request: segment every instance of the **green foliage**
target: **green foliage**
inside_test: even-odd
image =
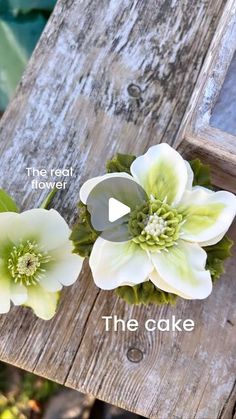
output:
[[[52,11],[54,6],[55,6],[56,0],[0,0],[0,13],[10,13],[15,14],[20,12],[25,13],[27,13],[33,10],[35,10]]]
[[[0,58],[0,111],[4,111],[10,98],[11,98],[20,79],[27,63],[41,34],[47,21],[48,15],[57,0],[0,0]]]
[[[16,204],[10,196],[2,189],[0,189],[0,212],[9,212],[7,211],[14,212],[19,212],[19,210]]]
[[[54,197],[58,191],[58,190],[56,187],[52,189],[48,194],[42,203],[40,207],[40,208],[44,209],[48,209]]]
[[[141,284],[132,287],[130,286],[122,286],[116,289],[116,293],[119,297],[123,299],[129,304],[135,305],[136,304],[146,304],[144,305],[153,304],[159,305],[164,304],[170,304],[174,305],[177,299],[176,295],[169,293],[163,291],[154,286],[154,285],[150,280]]]
[[[207,261],[206,268],[210,270],[213,282],[220,278],[220,277],[224,272],[224,264],[225,260],[231,256],[232,256],[231,251],[231,249],[233,245],[233,241],[228,238],[226,234],[222,239],[221,241],[214,245],[206,247],[204,249],[207,253]]]
[[[107,161],[106,166],[107,171],[108,173],[121,172],[125,172],[130,174],[130,168],[132,163],[135,159],[136,157],[132,155],[117,153],[112,159]]]
[[[77,222],[73,228],[70,238],[73,242],[74,246],[74,253],[78,254],[83,257],[89,257],[94,243],[99,235],[99,232],[94,230],[91,224],[90,215],[88,211],[86,206],[80,201],[78,205],[79,207],[79,217]]]
[[[49,398],[58,390],[59,386],[58,384],[51,381],[45,379],[41,379],[41,378],[29,373],[24,373],[24,376],[22,382],[22,391],[26,398],[30,400],[38,400],[36,401],[42,403],[45,401]]]
[[[0,37],[1,41],[0,46],[1,65],[0,86],[0,110],[4,110],[7,105],[8,101],[12,96],[33,50],[40,35],[46,23],[46,19],[40,14],[31,13],[24,16],[14,17],[10,15],[0,15]]]
[[[57,392],[60,388],[58,384],[23,371],[7,366],[6,364],[0,363],[0,419],[26,419],[30,417],[42,417],[43,409],[45,404],[51,396]],[[12,377],[13,379],[14,385],[12,385]]]
[[[207,188],[212,189],[211,177],[210,172],[210,166],[202,163],[199,159],[195,159],[189,162],[194,174],[193,186],[202,186]]]

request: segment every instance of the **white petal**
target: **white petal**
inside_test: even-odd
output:
[[[185,160],[185,164],[187,169],[187,178],[188,176],[187,180],[186,189],[192,189],[193,182],[194,178],[194,174],[190,164],[189,162]]]
[[[214,237],[214,238],[204,242],[201,242],[200,245],[201,247],[205,247],[213,245],[219,242],[225,235],[228,229],[225,230],[225,231],[218,236]]]
[[[181,292],[177,290],[173,287],[164,281],[155,269],[154,270],[150,275],[150,279],[156,287],[166,292],[168,292],[179,296],[185,299],[191,299],[191,297],[187,296]]]
[[[15,219],[18,219],[19,215],[18,213],[12,212],[1,212],[0,215],[0,233],[1,231],[0,240],[2,242],[4,242],[8,237],[9,228]]]
[[[50,269],[46,272],[45,277],[43,281],[41,281],[42,286],[49,290],[53,290],[53,286],[55,291],[57,286],[61,289],[61,285],[68,286],[73,284],[78,278],[81,271],[84,258],[78,255],[72,253],[73,250],[71,242],[69,244],[49,253],[53,257],[54,261]]]
[[[186,163],[179,153],[167,144],[160,144],[149,148],[146,154],[135,159],[131,166],[131,172],[135,179],[145,190],[148,196],[153,195],[158,199],[163,200],[167,197],[167,203],[175,205],[180,201],[186,187],[188,179],[188,172]]]
[[[185,240],[198,243],[202,246],[206,246],[210,244],[214,244],[218,242],[228,230],[236,214],[236,197],[232,193],[224,191],[214,192],[202,187],[195,187],[190,191],[186,191],[181,202],[179,209],[183,214],[185,221],[181,229],[182,234],[181,238]]]
[[[20,214],[16,214],[16,216],[11,223],[8,229],[9,238],[16,244],[22,240],[26,240],[30,239],[34,240],[46,250],[50,250],[59,247],[69,240],[69,237],[71,232],[63,217],[56,211],[52,209],[51,210],[39,209],[31,209],[33,210],[26,211]]]
[[[210,272],[205,269],[207,254],[198,244],[186,242],[182,240],[179,240],[177,245],[168,249],[168,252],[163,251],[159,253],[152,253],[151,258],[158,273],[163,280],[170,286],[192,299],[204,299],[212,292],[212,284]]]
[[[0,273],[0,314],[3,314],[9,312],[10,308],[10,284],[9,280],[2,275],[2,273]]]
[[[54,277],[53,272],[54,271],[50,272],[45,275],[39,282],[40,286],[49,292],[56,292],[61,290],[62,288],[62,284],[59,282],[58,277]]]
[[[21,305],[25,303],[27,299],[27,290],[25,287],[25,286],[19,284],[11,283],[10,291],[11,293],[11,300],[14,304],[15,305]]]
[[[90,179],[83,184],[80,190],[80,198],[83,203],[86,204],[88,197],[90,193],[95,186],[101,182],[105,180],[114,178],[119,177],[121,177],[134,181],[133,177],[127,173],[123,172],[118,172],[120,173],[112,173],[106,174],[102,176],[95,177]]]
[[[125,284],[130,284],[135,285],[146,281],[150,273],[153,269],[153,265],[150,260],[148,254],[137,245],[131,241],[127,242],[115,243],[107,241],[99,237],[95,243],[89,261],[95,283],[99,288],[108,290],[113,289]]]
[[[28,298],[26,304],[27,306],[32,308],[35,314],[40,318],[44,320],[49,320],[55,315],[58,301],[58,293],[51,293],[46,291],[41,287],[38,285],[36,286],[32,286],[28,288]]]

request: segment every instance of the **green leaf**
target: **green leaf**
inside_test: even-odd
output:
[[[47,20],[39,13],[30,13],[24,16],[14,17],[10,15],[0,16],[0,55],[1,59],[0,68],[0,110],[5,110],[9,100],[13,95],[28,61],[43,30]]]
[[[210,166],[202,163],[199,159],[195,159],[189,162],[193,171],[194,175],[194,176],[193,186],[197,186],[196,185],[205,187],[211,189],[212,187],[210,171]]]
[[[51,202],[58,191],[58,189],[57,188],[53,188],[49,194],[47,195],[45,199],[42,203],[40,207],[40,208],[47,209],[48,209]]]
[[[122,286],[115,289],[116,294],[121,298],[126,301],[129,305],[139,304],[139,302],[137,296],[137,286],[133,287],[129,286]]]
[[[10,196],[2,189],[0,189],[0,212],[19,212],[19,210],[16,204]]]
[[[91,253],[93,245],[100,233],[93,229],[91,224],[90,215],[88,211],[86,205],[79,201],[79,218],[72,230],[72,233],[70,237],[74,245],[74,253],[78,254],[83,257],[89,257]]]
[[[211,271],[211,275],[213,282],[220,278],[220,277],[224,272],[224,263],[231,255],[232,257],[231,250],[233,243],[233,241],[228,238],[226,234],[222,239],[221,241],[214,245],[206,247],[204,249],[207,253],[207,261],[206,268]]]
[[[125,172],[130,174],[130,167],[132,163],[136,158],[134,155],[123,154],[117,153],[112,159],[107,161],[106,166],[107,171],[108,173],[121,172]]]
[[[52,11],[56,3],[56,0],[0,0],[0,13],[14,13],[23,12],[25,13],[34,10]]]
[[[143,283],[135,286],[122,286],[116,289],[115,291],[118,296],[124,300],[129,304],[133,305],[144,304],[146,305],[151,304],[161,305],[162,304],[169,304],[174,305],[178,297],[176,295],[169,293],[163,291],[154,286],[154,285],[151,281],[147,281]]]

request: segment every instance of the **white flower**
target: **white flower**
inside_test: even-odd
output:
[[[233,220],[236,212],[236,197],[231,193],[223,191],[214,192],[203,187],[193,187],[193,173],[189,163],[184,160],[177,151],[166,144],[160,144],[149,149],[146,154],[135,159],[131,166],[131,176],[127,174],[121,174],[126,178],[134,180],[143,187],[147,194],[149,200],[139,208],[131,213],[129,221],[129,227],[132,237],[130,241],[118,243],[107,241],[100,237],[95,242],[90,258],[90,265],[96,285],[103,289],[113,289],[122,285],[135,285],[151,279],[154,285],[162,290],[176,294],[187,299],[204,299],[212,292],[212,285],[210,272],[205,269],[207,254],[202,248],[217,243],[225,234]],[[87,198],[93,187],[107,177],[118,176],[118,172],[91,179],[82,186],[80,193],[81,200],[86,204]]]
[[[81,269],[83,260],[80,256],[72,254],[73,248],[72,244],[69,238],[71,232],[67,224],[57,211],[53,210],[39,209],[33,209],[19,214],[11,212],[0,213],[0,313],[7,313],[10,309],[10,303],[17,305],[23,304],[32,308],[37,316],[45,320],[52,318],[56,310],[58,298],[58,293],[62,288],[63,285],[67,286],[73,284],[77,279]]]

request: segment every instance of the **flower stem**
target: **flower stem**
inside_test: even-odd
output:
[[[53,188],[51,191],[46,197],[40,206],[40,208],[47,209],[48,209],[49,206],[54,197],[58,191],[58,189],[57,188]]]

